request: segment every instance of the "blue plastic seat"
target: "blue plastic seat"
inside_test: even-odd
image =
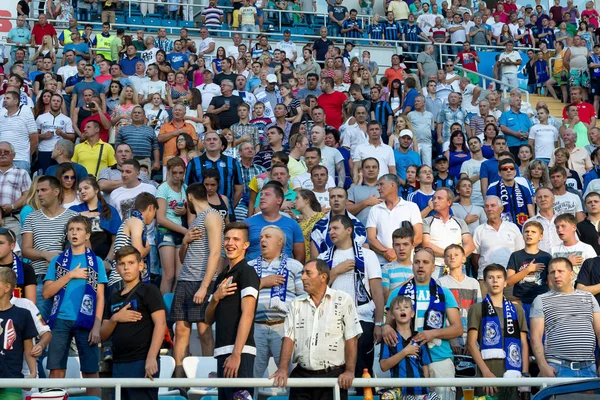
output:
[[[177,395],[170,395],[168,396],[160,396],[159,395],[158,400],[187,400],[185,397]]]
[[[160,26],[161,28],[163,20],[159,17],[156,17],[147,15],[144,19],[144,20],[145,25],[150,25],[145,28],[149,32],[157,32]]]
[[[143,19],[140,14],[140,16],[134,16],[132,15],[131,17],[127,17],[126,20],[126,24],[129,25],[144,25]],[[136,30],[140,28],[136,27],[135,28],[131,28]]]
[[[170,312],[174,297],[174,293],[165,293],[163,296],[163,300],[165,304],[166,308],[166,312],[167,318],[170,314]]]
[[[182,27],[189,28],[193,28],[194,26],[194,22],[192,21],[187,21],[181,20],[178,22],[178,26],[184,28]]]
[[[178,28],[178,25],[176,20],[168,19],[163,19],[162,22],[162,26],[166,28],[167,32],[168,33],[173,34],[178,33],[179,30],[177,29],[168,29],[171,28]]]

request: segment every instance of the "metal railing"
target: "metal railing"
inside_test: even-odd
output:
[[[526,102],[529,103],[529,91],[521,89],[517,86],[514,87],[510,87],[505,83],[499,80],[482,74],[478,72],[469,70],[459,65],[455,65],[454,67],[466,73],[473,74],[478,76],[482,78],[483,82],[482,83],[483,88],[486,88],[487,85],[485,83],[486,80],[495,83],[500,84],[503,92],[503,96],[507,98],[507,91],[508,91],[507,87],[510,89],[520,89],[521,93],[525,93],[526,97]]]
[[[109,388],[115,390],[115,400],[121,400],[120,389],[126,387],[130,388],[173,387],[273,387],[273,380],[265,378],[209,379],[187,378],[165,379],[119,378],[102,378],[96,379],[82,378],[80,379],[0,379],[0,388],[82,388]],[[356,378],[352,382],[353,387],[485,387],[519,387],[524,386],[544,388],[550,385],[580,382],[586,380],[581,378],[487,378],[413,378],[409,379],[391,378],[374,378],[370,379]],[[333,389],[334,400],[340,400],[340,389],[337,378],[290,378],[287,382],[287,387],[329,387]]]

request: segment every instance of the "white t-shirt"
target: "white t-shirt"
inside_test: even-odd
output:
[[[345,161],[343,157],[339,150],[331,147],[326,146],[321,149],[321,160],[320,164],[326,167],[329,175],[332,177],[335,177],[336,171],[336,167],[337,163]]]
[[[64,133],[74,133],[74,131],[71,119],[61,113],[55,116],[49,112],[39,116],[36,120],[36,123],[41,134],[52,132],[54,133],[52,137],[48,139],[39,141],[38,148],[39,152],[52,152],[55,144],[62,138],[55,133],[57,129],[61,129]]]
[[[203,111],[206,112],[214,96],[221,96],[221,90],[219,85],[212,83],[208,84],[204,83],[196,87],[201,93],[202,97],[202,103]]]
[[[342,141],[342,146],[349,149],[351,156],[354,156],[357,146],[368,142],[367,135],[362,131],[357,123],[347,126],[344,133]]]
[[[156,55],[159,50],[159,48],[155,47],[154,48],[142,51],[141,53],[141,57],[147,67],[151,64],[156,63]]]
[[[286,58],[290,58],[289,59],[293,58],[295,52],[297,52],[297,47],[295,43],[291,41],[291,40],[287,42],[283,40],[275,45],[275,49],[283,50],[286,54]]]
[[[229,57],[233,56],[235,59],[239,58],[239,50],[237,46],[233,45],[226,47],[226,55]]]
[[[569,213],[575,216],[577,212],[583,212],[581,200],[578,195],[567,191],[564,195],[555,195],[555,202],[553,207],[556,215],[558,215]]]
[[[466,33],[464,25],[461,23],[456,24],[452,23],[448,25],[448,29],[456,28],[460,27],[462,29],[459,29],[451,33],[450,36],[451,43],[457,43],[461,42],[462,43],[466,41]]]
[[[590,258],[595,258],[597,255],[594,249],[591,245],[578,241],[575,245],[571,246],[566,246],[562,244],[552,247],[551,254],[553,258],[561,257],[568,258],[569,255],[574,254],[582,257],[584,261]],[[573,285],[577,279],[578,274],[581,268],[581,265],[573,265],[574,274]]]
[[[140,182],[140,184],[133,188],[127,188],[123,186],[116,189],[111,193],[110,200],[110,204],[117,209],[122,220],[125,220],[124,216],[129,216],[130,212],[134,210],[134,205],[136,197],[141,193],[146,192],[156,196],[156,188],[152,185]]]
[[[371,292],[369,282],[370,279],[381,279],[382,274],[377,255],[371,250],[362,247],[364,261],[365,265],[363,283],[370,296]],[[356,305],[355,275],[353,270],[336,277],[338,278],[331,284],[331,288],[345,292],[352,297],[355,305]],[[367,322],[374,322],[375,303],[371,300],[369,303],[362,305],[356,307],[359,320]],[[332,269],[344,261],[349,260],[354,260],[355,257],[353,248],[343,250],[336,250],[333,255],[332,265]],[[319,258],[323,258],[324,254],[320,254]]]
[[[66,82],[68,78],[69,78],[76,75],[77,73],[77,66],[72,66],[66,65],[61,67],[57,70],[57,74],[63,77],[63,82]]]
[[[154,81],[148,80],[142,84],[142,93],[141,91],[142,98],[147,99],[150,94],[159,93],[163,99],[166,98],[166,91],[165,82],[160,80]]]
[[[313,191],[315,185],[312,183],[311,176],[310,172],[306,172],[296,176],[293,180],[292,187],[295,190],[304,189]],[[329,174],[327,183],[325,187],[328,189],[336,186],[334,178]]]
[[[393,149],[389,145],[381,144],[376,147],[367,142],[357,146],[354,154],[352,158],[354,162],[359,162],[367,158],[372,157],[377,159],[379,163],[379,173],[378,178],[389,173],[389,166],[395,166],[395,159]]]
[[[314,195],[315,193],[316,198],[320,204],[322,208],[330,208],[329,197],[329,192],[327,188],[324,192],[317,192],[313,190]]]
[[[473,113],[477,113],[479,112],[478,107],[478,105],[474,105],[472,104],[473,100],[473,92],[476,86],[472,84],[468,84],[462,92],[462,108],[467,112]]]
[[[517,225],[511,222],[503,221],[497,231],[487,223],[477,227],[473,236],[475,247],[474,253],[480,255],[479,264],[478,275],[477,279],[483,279],[483,271],[486,266],[492,263],[496,263],[506,267],[511,254],[516,251],[521,250],[525,247],[524,239],[520,230]]]
[[[480,174],[481,165],[485,160],[479,160],[471,159],[465,162],[461,165],[460,174],[465,173],[470,178]],[[472,186],[471,203],[478,206],[483,207],[484,203],[483,198],[481,191],[481,185],[480,180],[477,180]]]
[[[549,124],[545,125],[537,124],[532,126],[529,132],[529,138],[535,140],[534,145],[534,149],[535,159],[544,158],[551,159],[555,147],[555,143],[558,139],[559,132],[555,127]]]
[[[215,43],[214,39],[208,37],[206,38],[201,40],[198,47],[199,53],[205,51],[209,49],[211,43]]]
[[[508,53],[504,52],[500,54],[499,61],[504,60],[508,60],[512,62],[521,61],[522,59],[518,52],[513,50],[511,53]],[[518,70],[518,66],[516,65],[503,65],[502,68],[502,73],[505,74],[516,74]]]

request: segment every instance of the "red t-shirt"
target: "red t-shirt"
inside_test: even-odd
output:
[[[324,93],[319,96],[317,100],[319,105],[324,109],[326,120],[326,124],[333,127],[338,130],[342,123],[342,107],[344,102],[348,99],[346,95],[340,92],[335,91],[327,95]]]
[[[500,17],[500,22],[507,24],[508,22],[508,14],[505,12],[501,12],[495,11],[497,12],[493,12],[492,15],[494,17],[497,15],[501,16]]]
[[[100,125],[100,131],[99,136],[101,140],[107,143],[108,143],[109,137],[109,130],[104,128],[101,121],[98,113],[92,115],[84,120],[81,124],[81,129],[83,134],[83,128],[87,122],[92,121],[96,121],[101,124]],[[105,116],[110,122],[110,115],[106,113],[105,112]]]
[[[35,37],[35,41],[38,46],[42,44],[43,42],[43,37],[47,35],[52,36],[57,36],[56,30],[55,30],[54,26],[48,23],[43,27],[39,24],[35,24],[32,30],[32,35],[36,36]]]
[[[469,70],[472,71],[477,71],[477,65],[475,59],[476,56],[477,58],[477,52],[473,50],[471,50],[468,52],[461,51],[457,56],[457,58],[464,68]]]
[[[580,102],[579,104],[575,104],[578,109],[578,115],[581,122],[588,124],[591,122],[591,117],[596,117],[596,113],[592,104],[585,102]],[[564,107],[563,112],[563,118],[567,120],[567,110],[570,105],[574,105],[572,103]]]
[[[402,75],[403,69],[401,68],[397,68],[399,69],[395,70],[391,67],[390,67],[388,68],[387,68],[384,74],[384,75],[388,80],[388,89],[391,89],[392,81],[397,80],[403,81],[403,73]]]
[[[518,10],[517,5],[513,3],[503,3],[504,9],[505,12],[509,14],[513,12],[517,12]]]

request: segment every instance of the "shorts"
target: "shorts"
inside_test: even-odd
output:
[[[561,86],[563,85],[567,85],[568,83],[567,76],[561,72],[562,73],[554,74],[552,75],[552,79],[556,81],[557,84]]]
[[[80,363],[80,369],[82,373],[95,373],[99,372],[99,349],[97,344],[91,346],[88,342],[89,330],[81,328],[74,328],[76,321],[70,321],[57,318],[52,329],[52,338],[49,344],[47,362],[47,369],[52,370],[65,370],[67,367],[68,355],[72,339],[74,338],[77,347]]]
[[[590,87],[590,78],[589,71],[585,70],[577,70],[571,69],[569,76],[569,84],[572,88],[572,86],[579,86],[586,89]]]
[[[255,6],[255,7],[257,11],[256,17],[258,18],[262,18],[263,16],[263,9],[261,8],[259,8]]]
[[[201,285],[202,281],[178,281],[174,294],[173,302],[171,307],[171,311],[168,319],[174,321],[184,321],[192,323],[199,322],[204,322],[206,309],[209,302],[208,300],[212,294],[214,290],[215,281],[213,281],[209,287],[205,300],[202,304],[196,304],[193,300],[194,295],[199,289]]]
[[[181,247],[183,238],[184,237],[181,233],[171,231],[166,228],[161,227],[157,229],[156,240],[158,244],[159,249],[164,246],[177,247]]]
[[[596,96],[600,96],[600,79],[593,79],[590,84],[591,94]]]

